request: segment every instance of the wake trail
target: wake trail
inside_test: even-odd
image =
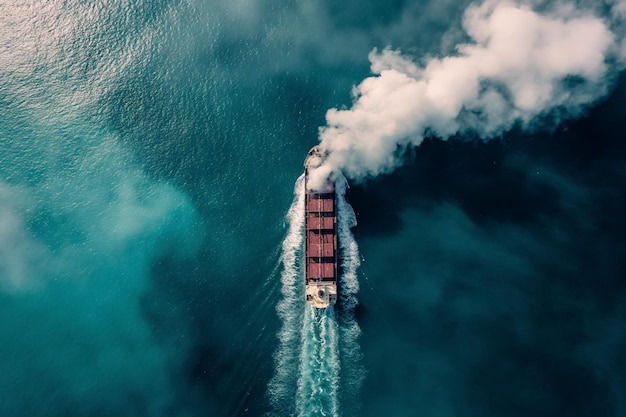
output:
[[[364,372],[360,363],[361,355],[358,339],[361,331],[354,317],[354,309],[357,304],[358,282],[357,269],[360,264],[358,246],[350,230],[356,223],[354,212],[345,198],[347,183],[343,177],[337,180],[338,233],[340,252],[339,300],[336,306],[318,310],[304,302],[304,176],[295,181],[294,200],[287,214],[288,230],[282,246],[281,260],[283,267],[281,275],[282,297],[277,306],[277,311],[282,323],[278,336],[279,344],[275,356],[275,372],[268,386],[268,391],[273,410],[269,415],[276,416],[292,415],[300,417],[356,415],[358,394]],[[341,407],[341,402],[350,406]]]
[[[338,330],[333,308],[329,308],[318,310],[310,305],[306,305],[301,337],[300,364],[296,398],[296,409],[298,417],[328,416],[335,416],[339,415],[338,394],[340,363],[338,347]]]

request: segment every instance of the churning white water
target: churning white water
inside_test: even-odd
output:
[[[305,214],[304,209],[304,179],[302,175],[296,182],[293,203],[287,214],[288,231],[283,243],[281,260],[283,265],[282,279],[282,298],[276,309],[283,323],[278,335],[279,346],[275,355],[275,372],[269,386],[269,392],[275,415],[320,416],[352,415],[356,410],[344,408],[340,410],[340,400],[355,397],[361,384],[363,372],[360,363],[361,354],[358,339],[360,329],[354,317],[354,309],[357,303],[358,284],[357,269],[360,263],[358,247],[350,230],[356,223],[354,212],[345,198],[347,183],[343,177],[337,180],[338,231],[340,254],[339,301],[337,305],[326,309],[316,309],[304,302],[304,255],[303,251]]]

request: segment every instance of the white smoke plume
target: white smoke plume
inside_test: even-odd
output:
[[[539,13],[529,6],[509,1],[488,1],[470,7],[464,13],[463,26],[469,41],[457,45],[455,55],[417,62],[392,49],[374,50],[369,57],[374,75],[353,89],[354,103],[350,109],[331,109],[326,113],[327,126],[320,130],[321,145],[330,153],[325,165],[317,176],[324,176],[331,170],[340,169],[353,178],[364,178],[391,171],[398,164],[397,157],[407,147],[420,145],[426,135],[446,139],[463,133],[486,139],[498,136],[515,126],[526,128],[539,118],[557,122],[563,118],[576,116],[607,93],[612,75],[622,56],[621,40],[611,29],[611,22],[596,16],[591,12],[578,10],[571,5],[564,5]],[[617,2],[613,11],[614,19],[625,3]]]

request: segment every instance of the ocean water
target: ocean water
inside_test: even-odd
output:
[[[0,5],[0,416],[464,416],[626,416],[626,291],[625,142],[626,85],[617,64],[611,64],[601,96],[557,123],[545,114],[530,128],[518,125],[489,142],[464,133],[445,141],[429,136],[420,147],[403,152],[396,171],[376,178],[351,178],[340,207],[343,274],[341,303],[335,309],[317,313],[300,303],[301,177],[304,155],[316,142],[328,108],[349,108],[352,88],[370,74],[368,55],[374,48],[396,47],[418,60],[451,53],[464,34],[460,27],[468,1],[296,1],[67,1],[7,0]],[[624,23],[608,15],[624,11],[623,2],[570,3],[604,18],[619,39]],[[554,3],[536,2],[539,10],[550,10]]]

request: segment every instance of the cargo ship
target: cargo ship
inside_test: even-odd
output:
[[[336,194],[335,183],[331,177],[326,178],[321,185],[315,185],[313,189],[309,183],[309,175],[312,170],[320,166],[324,160],[327,154],[317,145],[310,150],[304,163],[305,171],[305,243],[304,247],[305,259],[305,288],[306,302],[317,308],[326,308],[336,303],[337,299],[338,263],[337,214],[336,207]]]

